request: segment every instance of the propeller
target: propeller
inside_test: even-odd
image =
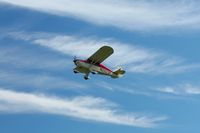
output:
[[[77,60],[77,56],[74,56],[73,59],[74,64]]]

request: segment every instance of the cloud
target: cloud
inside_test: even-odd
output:
[[[191,95],[199,95],[200,93],[200,87],[189,84],[180,84],[182,85],[173,86],[169,86],[161,88],[155,89],[158,91],[163,93],[167,93],[177,95],[184,95],[182,96]]]
[[[35,113],[33,112],[41,113],[45,113],[59,115],[92,121],[108,123],[123,125],[131,126],[144,127],[153,127],[157,126],[157,122],[161,121],[166,119],[166,117],[152,117],[142,116],[131,113],[125,113],[117,109],[117,105],[106,100],[101,98],[97,98],[88,96],[80,97],[82,96],[71,98],[61,98],[39,94],[26,93],[13,91],[2,89],[0,89],[0,112],[5,113]]]
[[[16,46],[16,44],[12,45],[13,44],[1,45],[0,48],[0,85],[2,86],[16,88],[24,88],[28,87],[30,89],[70,89],[70,88],[77,89],[87,88],[89,86],[82,83],[80,83],[76,81],[74,81],[67,75],[71,72],[72,75],[72,69],[73,65],[72,61],[67,59],[67,56],[64,56],[50,52],[45,51],[44,49],[40,49],[34,46],[35,45],[31,46],[31,44],[27,42],[24,46],[23,43],[18,44],[18,41]]]
[[[32,33],[16,32],[12,32],[7,35],[13,38],[20,39],[27,41],[30,41],[34,44],[46,47],[62,53],[67,55],[74,56],[76,55],[82,58],[87,58],[103,45],[109,45],[113,47],[116,52],[104,62],[113,67],[121,66],[126,66],[126,70],[130,72],[139,73],[145,73],[164,74],[162,73],[169,74],[180,73],[189,71],[194,70],[200,67],[200,64],[188,64],[181,58],[172,56],[153,50],[141,47],[137,45],[123,43],[115,41],[111,39],[102,39],[87,37],[88,38],[74,36],[54,34],[50,35],[48,32],[45,37],[45,33],[39,34],[41,33]]]
[[[20,45],[10,45],[0,46],[0,65],[6,64],[6,65],[14,67],[20,69],[28,69],[47,70],[45,71],[49,70],[53,71],[67,69],[66,65],[67,66],[71,64],[68,59],[65,59],[68,57],[64,57],[50,54],[48,52],[42,51],[38,49],[30,49],[30,47],[25,46],[18,44]]]
[[[185,87],[185,92],[188,94],[195,95],[199,95],[200,93],[200,87],[194,86],[190,84],[186,84]]]
[[[18,71],[0,70],[0,85],[12,87],[18,89],[19,87],[23,88],[28,87],[31,89],[73,89],[83,89],[88,87],[88,85],[74,81],[71,80],[66,77],[58,76],[53,75],[49,74],[38,73],[34,74],[34,72],[25,73]]]
[[[91,0],[83,0],[85,1],[79,0],[74,1],[68,0],[43,0],[42,2],[39,0],[32,1],[22,0],[0,0],[2,2],[11,4],[27,8],[33,9],[39,11],[62,16],[69,16],[81,20],[99,25],[105,25],[117,27],[122,29],[134,31],[134,30],[139,31],[147,31],[169,29],[173,30],[178,29],[199,29],[200,18],[200,14],[199,1],[195,0],[171,0],[167,1],[159,0],[152,0],[154,1],[144,0],[141,1],[137,0],[103,0],[99,1]]]
[[[95,85],[110,91],[116,91],[121,93],[125,93],[133,95],[139,95],[148,96],[152,96],[152,93],[146,89],[144,89],[141,87],[140,86],[138,90],[138,87],[132,86],[129,84],[130,85],[124,84],[120,82],[120,84],[113,84],[108,82],[102,81],[97,81],[99,82],[95,83]],[[132,81],[127,81],[130,82]]]

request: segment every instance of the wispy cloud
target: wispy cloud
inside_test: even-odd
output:
[[[149,31],[161,29],[167,29],[171,28],[172,30],[179,29],[194,29],[199,28],[200,18],[200,14],[199,1],[195,0],[168,0],[170,1],[156,0],[152,1],[146,0],[139,1],[139,0],[105,0],[100,1],[88,0],[83,0],[85,1],[79,0],[74,1],[68,0],[43,0],[42,2],[39,0],[32,1],[22,0],[0,0],[0,2],[3,2],[36,10],[57,15],[68,16],[85,21],[100,25],[107,25],[116,27],[128,30]]]
[[[88,96],[81,97],[67,98],[61,98],[49,96],[47,96],[40,94],[25,93],[12,91],[3,89],[0,89],[0,112],[9,113],[20,113],[24,112],[31,113],[35,112],[42,113],[46,113],[76,118],[99,122],[109,123],[122,125],[142,127],[155,127],[159,121],[162,121],[166,119],[166,117],[153,117],[143,116],[131,113],[126,113],[119,110],[117,105],[106,100],[101,98],[97,98]]]
[[[67,58],[68,57],[64,57],[50,54],[44,51],[43,51],[36,49],[28,49],[31,47],[27,47],[22,45],[4,45],[0,46],[0,65],[4,65],[2,64],[12,67],[10,66],[17,68],[26,69],[45,70],[49,70],[53,71],[67,69],[66,65],[67,66],[71,64],[71,60],[70,62]],[[24,37],[23,39],[25,39]]]
[[[180,84],[182,85],[170,86],[164,87],[156,89],[158,91],[163,93],[167,93],[177,95],[184,95],[182,96],[187,95],[199,95],[200,93],[200,87],[189,84]]]
[[[120,83],[121,84],[113,84],[103,81],[98,81],[95,85],[108,90],[111,91],[116,91],[121,93],[125,93],[133,95],[139,95],[152,96],[151,92],[146,89],[145,90],[142,88],[140,86],[139,90],[138,87],[135,87],[131,86],[131,84],[128,84],[130,85]]]
[[[23,87],[24,88],[28,87],[30,89],[28,90],[35,89],[74,89],[81,89],[86,88],[89,86],[75,81],[70,80],[67,77],[55,76],[56,75],[38,73],[34,74],[34,72],[32,73],[27,73],[5,70],[0,70],[0,85],[8,87],[12,87],[18,89]]]
[[[71,56],[77,55],[83,58],[87,58],[103,45],[109,45],[113,47],[116,52],[104,63],[106,63],[111,66],[116,67],[120,65],[125,66],[127,70],[131,72],[142,73],[152,73],[156,74],[167,73],[180,73],[196,69],[200,67],[200,64],[187,64],[182,58],[171,56],[165,53],[158,52],[158,51],[140,47],[137,45],[130,44],[126,44],[109,39],[105,39],[89,38],[91,37],[86,38],[74,36],[62,35],[58,35],[52,34],[54,35],[47,34],[47,36],[42,32],[42,36],[38,33],[33,33],[13,32],[8,35],[17,39],[21,39],[27,41],[27,39],[33,43],[39,45],[44,46],[49,48]]]
[[[8,87],[19,88],[27,87],[30,89],[66,89],[75,88],[80,89],[88,87],[88,86],[78,82],[72,80],[68,75],[68,73],[72,72],[71,70],[73,65],[70,59],[70,64],[66,56],[61,56],[58,54],[52,54],[52,52],[43,51],[43,50],[37,48],[33,45],[34,46],[27,45],[28,41],[25,45],[16,44],[12,45],[8,44],[9,45],[1,45],[0,48],[0,85]]]

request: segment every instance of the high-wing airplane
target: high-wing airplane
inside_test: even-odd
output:
[[[73,70],[75,74],[76,73],[81,73],[85,74],[84,77],[85,80],[89,79],[89,75],[90,73],[94,74],[98,74],[110,76],[113,78],[117,78],[122,77],[125,73],[125,71],[121,68],[115,71],[113,71],[102,64],[101,63],[111,55],[114,51],[112,47],[108,46],[103,46],[98,50],[91,56],[86,60],[82,60],[78,59],[75,58],[73,61],[76,66]]]

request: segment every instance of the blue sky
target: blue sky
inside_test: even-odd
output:
[[[144,0],[140,1],[136,0],[104,0],[100,1],[88,0],[83,1],[79,0],[75,2],[68,0],[45,0],[41,1],[37,0],[33,1],[19,0],[0,0],[0,119],[0,132],[9,133],[13,132],[28,133],[40,133],[46,132],[51,133],[60,132],[58,133],[71,132],[79,133],[86,132],[94,132],[99,133],[103,132],[130,133],[134,132],[149,133],[160,133],[179,132],[186,133],[190,132],[195,133],[199,132],[200,90],[199,76],[200,72],[200,61],[199,57],[200,43],[199,33],[200,27],[200,15],[199,2],[195,0],[151,0],[153,1]],[[71,70],[75,67],[72,61],[74,56],[84,59],[86,59],[103,45],[109,45],[113,47],[115,51],[113,55],[103,63],[114,70],[121,65],[127,72],[123,78],[115,79],[98,75],[91,75],[90,81],[85,81],[82,74],[74,74]]]

